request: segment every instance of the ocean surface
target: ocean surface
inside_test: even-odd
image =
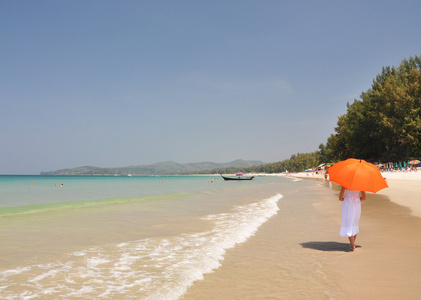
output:
[[[297,187],[296,179],[280,177],[257,177],[251,181],[225,181],[220,177],[197,176],[151,177],[93,177],[27,176],[0,176],[0,299],[180,299],[193,284],[221,267],[226,253],[242,244],[253,236],[263,224],[277,214],[284,193],[293,194]]]

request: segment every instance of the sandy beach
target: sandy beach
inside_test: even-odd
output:
[[[355,253],[337,258],[328,264],[339,280],[341,286],[351,298],[368,299],[378,298],[385,299],[419,299],[421,295],[421,279],[418,274],[421,267],[421,261],[418,256],[421,250],[421,241],[419,234],[421,227],[421,204],[420,200],[421,184],[421,172],[386,172],[382,174],[387,180],[389,187],[380,191],[376,194],[369,194],[362,207],[363,211],[360,223],[360,232],[356,243],[360,246]],[[337,222],[341,222],[338,217]]]
[[[65,188],[57,190],[49,177],[15,178],[17,186],[24,184],[23,193],[35,203],[49,195],[74,199],[55,206],[46,205],[36,206],[37,210],[27,215],[32,206],[23,206],[15,212],[5,206],[0,232],[2,244],[0,251],[0,298],[29,298],[56,299],[60,296],[71,299],[94,299],[107,292],[109,299],[209,299],[419,299],[421,294],[421,261],[418,257],[421,250],[421,223],[419,199],[421,172],[415,173],[384,173],[390,187],[376,194],[368,193],[367,200],[362,202],[362,213],[356,251],[351,253],[348,239],[339,236],[342,202],[338,201],[339,186],[326,180],[321,175],[301,174],[279,177],[272,175],[244,183],[217,181],[210,184],[206,178],[166,178],[164,187],[159,178],[62,178]],[[114,198],[87,202],[84,207],[77,201],[84,186],[94,190],[97,198],[98,193],[124,195],[129,192],[136,194],[141,190],[148,194],[159,191],[164,195],[148,199]],[[182,195],[177,191],[191,191]],[[35,188],[30,185],[36,179]]]
[[[288,203],[288,193],[279,204],[280,209],[279,213],[262,226],[258,233],[244,244],[229,251],[221,267],[214,272],[205,276],[205,280],[195,282],[182,299],[356,299],[419,299],[421,295],[421,279],[419,275],[421,246],[419,234],[421,230],[421,204],[419,195],[421,191],[421,172],[405,173],[383,173],[390,187],[375,194],[368,193],[367,200],[362,203],[362,214],[356,252],[350,252],[348,240],[339,236],[339,229],[341,221],[341,202],[337,200],[340,186],[325,180],[322,175],[302,174],[294,174],[295,177],[314,181],[314,186],[308,190],[296,190],[300,195],[300,204]],[[292,273],[294,267],[306,270],[306,274]],[[291,234],[285,237],[285,228]],[[290,253],[299,254],[300,260]]]

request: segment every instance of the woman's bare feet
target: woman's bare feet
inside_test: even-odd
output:
[[[355,251],[356,247],[355,246],[355,236],[351,236],[350,238],[349,236],[349,241],[351,245],[351,251]]]

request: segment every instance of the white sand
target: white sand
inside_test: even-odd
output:
[[[421,218],[421,171],[412,171],[404,172],[399,171],[395,172],[383,172],[383,177],[386,178],[389,187],[379,191],[377,194],[388,196],[391,201],[397,204],[410,208],[413,215]],[[296,173],[288,175],[301,178],[324,178],[324,175],[313,173]]]
[[[337,198],[339,193],[338,186],[330,184],[321,174],[304,173],[287,175],[321,181],[311,189],[299,190],[299,194],[287,194],[278,205],[280,209],[277,216],[268,221],[256,234],[241,247],[237,247],[227,252],[223,265],[213,273],[205,276],[206,280],[196,282],[183,299],[365,299],[421,299],[421,278],[419,274],[421,263],[419,256],[421,249],[421,240],[419,236],[421,227],[421,189],[421,171],[410,173],[399,172],[383,174],[390,187],[375,194],[369,193],[363,204],[356,252],[343,252],[342,248],[348,246],[348,239],[339,237],[339,230],[341,222],[341,203]],[[297,275],[293,270],[306,270],[307,273]],[[307,204],[311,204],[316,210],[310,210]],[[272,173],[266,176],[277,176]],[[304,266],[310,266],[310,271]],[[312,293],[310,298],[308,291]]]
[[[386,172],[382,174],[386,179],[388,183],[389,187],[378,192],[378,194],[388,196],[391,201],[403,206],[410,208],[413,215],[421,218],[421,171],[415,172]]]
[[[346,293],[348,299],[421,299],[421,279],[418,274],[421,267],[419,256],[421,249],[421,240],[419,234],[421,227],[421,171],[415,172],[384,172],[383,175],[387,180],[389,187],[382,190],[375,194],[368,193],[367,200],[362,203],[362,216],[360,222],[360,233],[357,240],[357,252],[336,257],[332,256],[326,263],[329,269],[334,273],[334,277]],[[336,221],[338,229],[340,225],[340,203],[335,213],[332,203],[322,201],[318,207],[332,220]],[[293,175],[304,178],[319,178],[324,181],[324,176],[303,173]]]

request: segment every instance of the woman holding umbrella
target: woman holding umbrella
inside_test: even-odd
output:
[[[357,159],[349,158],[349,159],[339,162],[330,167],[328,170],[330,180],[339,184],[342,186],[339,196],[339,200],[343,201],[342,206],[342,222],[340,231],[340,235],[344,237],[348,237],[353,251],[355,251],[355,242],[359,229],[358,224],[361,214],[361,201],[366,200],[366,192],[371,192],[375,193],[379,190],[388,187],[387,183],[376,166],[361,159]]]
[[[342,186],[339,198],[340,201],[343,201],[342,206],[342,222],[340,232],[340,236],[344,237],[348,237],[350,243],[353,251],[355,251],[355,242],[357,235],[359,232],[359,227],[358,225],[361,214],[361,201],[366,200],[366,195],[365,191],[357,191],[349,190]]]

